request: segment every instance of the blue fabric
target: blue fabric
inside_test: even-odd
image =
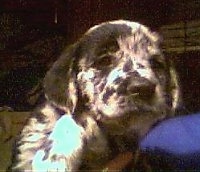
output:
[[[169,157],[172,156],[177,160],[176,164],[179,169],[193,166],[196,170],[196,168],[200,169],[199,167],[200,165],[200,113],[198,114],[193,114],[174,118],[161,122],[161,123],[150,131],[145,138],[141,141],[140,146],[141,150],[145,152],[146,151],[153,154],[153,153],[160,154],[159,156],[166,156],[167,154],[167,158],[170,159]]]

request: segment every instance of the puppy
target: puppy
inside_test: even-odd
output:
[[[165,118],[173,115],[180,103],[180,92],[177,75],[169,59],[164,57],[159,47],[159,38],[157,34],[151,31],[145,26],[135,22],[120,20],[100,24],[91,28],[74,44],[67,48],[47,73],[44,79],[44,89],[46,100],[44,104],[37,108],[22,131],[16,143],[13,161],[11,167],[13,171],[61,171],[98,170],[102,169],[106,162],[118,153],[125,151],[134,151],[137,147],[138,140],[144,136],[154,124]]]

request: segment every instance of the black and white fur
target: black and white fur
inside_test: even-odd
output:
[[[133,150],[139,139],[144,136],[155,123],[174,114],[180,103],[180,91],[176,73],[169,59],[164,57],[159,47],[159,38],[157,34],[151,31],[145,26],[135,22],[120,20],[103,23],[93,27],[83,35],[83,37],[74,44],[66,49],[50,70],[48,71],[44,80],[44,89],[46,101],[42,107],[36,109],[33,116],[31,117],[22,131],[17,142],[12,167],[12,171],[58,171],[62,172],[67,171],[90,170],[95,170],[102,169],[106,162],[117,153],[129,150]]]

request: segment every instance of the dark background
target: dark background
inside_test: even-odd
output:
[[[64,46],[74,42],[90,27],[104,21],[118,19],[127,19],[139,22],[152,28],[153,30],[162,32],[161,28],[167,25],[175,25],[182,22],[185,27],[187,23],[195,21],[200,21],[200,1],[196,0],[114,0],[21,0],[1,0],[0,3],[0,106],[9,106],[17,111],[26,110],[30,110],[35,106],[37,98],[40,93],[40,87],[38,86],[47,70],[58,57]],[[200,53],[199,49],[200,43],[197,38],[198,34],[193,45],[193,50],[175,51],[172,52],[165,49],[166,56],[172,57],[179,73],[183,94],[184,106],[187,113],[192,112],[196,112],[200,110],[200,79],[199,75],[200,61]],[[196,23],[194,33],[200,33],[200,23]],[[183,46],[188,45],[186,41]]]

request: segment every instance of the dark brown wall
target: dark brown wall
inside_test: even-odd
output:
[[[108,0],[41,0],[43,1],[37,0],[2,0],[0,3],[1,9],[0,11],[7,11],[19,14],[27,24],[44,24],[53,25],[54,23],[55,12],[57,9],[58,17],[58,25],[62,25],[62,27],[67,33],[70,41],[75,39],[93,25],[107,20],[122,19],[129,19],[134,21],[138,21],[151,27],[156,28],[164,24],[172,22],[176,22],[184,19],[187,14],[187,19],[198,17],[198,3],[190,1],[192,5],[188,6],[187,0],[185,4],[183,0],[116,0],[112,1]]]

